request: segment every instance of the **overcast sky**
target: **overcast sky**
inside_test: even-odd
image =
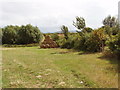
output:
[[[39,27],[42,32],[53,32],[60,31],[60,26],[65,25],[69,27],[69,30],[76,30],[76,29],[73,25],[73,19],[74,21],[76,16],[84,17],[86,21],[86,23],[88,27],[97,28],[102,26],[102,21],[105,17],[109,15],[116,16],[118,15],[118,1],[120,0],[0,0],[0,27],[3,27],[7,25],[20,25],[31,24]]]

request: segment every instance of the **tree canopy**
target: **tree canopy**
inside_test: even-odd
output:
[[[73,24],[77,29],[82,30],[86,27],[85,20],[83,17],[79,17],[77,16],[75,21],[73,21]]]
[[[29,24],[25,26],[24,25],[20,26],[12,26],[12,25],[4,27],[3,29],[2,27],[2,43],[5,44],[25,44],[38,43],[39,42],[41,37],[41,33],[38,27],[35,27]]]
[[[64,35],[66,40],[68,39],[68,27],[64,25],[61,27],[61,29]]]
[[[104,26],[115,27],[118,23],[118,22],[117,18],[113,17],[109,15],[110,16],[108,16],[103,20],[103,24]]]

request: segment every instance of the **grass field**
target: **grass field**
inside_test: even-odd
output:
[[[23,47],[19,48],[4,48],[2,49],[3,57],[3,62],[2,60],[3,66],[2,71],[3,83],[3,87],[6,88],[55,88],[104,88],[117,88],[118,86],[118,79],[117,66],[118,68],[117,60],[115,60],[103,58],[101,53],[89,54],[85,54],[81,52],[75,52],[71,50],[61,49],[40,49],[37,47]]]

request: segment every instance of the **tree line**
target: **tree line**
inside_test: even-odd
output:
[[[113,53],[118,54],[119,54],[120,57],[120,26],[118,23],[118,19],[112,16],[109,16],[105,18],[102,23],[103,23],[103,26],[97,29],[93,29],[89,27],[86,26],[86,23],[84,18],[82,17],[76,17],[74,22],[73,20],[73,24],[77,29],[76,33],[71,33],[69,32],[69,28],[66,26],[65,25],[61,26],[61,30],[64,35],[64,37],[59,37],[58,34],[55,33],[51,35],[51,36],[55,42],[56,41],[58,45],[62,48],[73,49],[81,51],[94,52],[102,52],[108,50]],[[2,44],[25,44],[38,43],[41,41],[42,37],[43,36],[38,27],[27,24],[28,25],[16,26],[10,25],[3,28],[0,28],[0,40],[2,37]]]
[[[109,16],[105,18],[102,23],[103,23],[103,26],[97,29],[93,29],[89,27],[86,27],[86,23],[84,18],[82,17],[76,17],[76,19],[77,20],[73,21],[73,25],[79,30],[75,31],[78,33],[73,34],[69,33],[68,27],[64,25],[61,28],[62,31],[64,35],[64,38],[58,37],[57,34],[55,34],[52,36],[54,40],[55,37],[57,39],[55,39],[58,44],[59,44],[61,48],[74,49],[81,51],[82,49],[82,51],[93,52],[102,52],[107,50],[108,51],[112,53],[113,52],[120,55],[120,30],[119,26],[120,27],[118,23],[118,19],[114,17],[110,16]]]
[[[1,28],[2,32],[2,36],[1,34],[2,38],[2,44],[25,44],[38,43],[40,41],[42,34],[39,29],[38,27],[33,26],[29,24],[27,25],[18,26],[16,25],[17,26],[10,25],[3,28]]]

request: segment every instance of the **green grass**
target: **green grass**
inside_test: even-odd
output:
[[[3,62],[2,60],[3,65],[2,72],[3,72],[2,77],[3,75],[3,87],[6,88],[55,88],[117,88],[118,86],[118,76],[117,69],[118,65],[117,64],[117,60],[111,60],[104,58],[102,58],[102,54],[101,53],[89,54],[84,54],[81,52],[75,52],[71,50],[61,49],[40,49],[37,47],[23,47],[19,48],[10,48],[4,49],[3,47]]]

